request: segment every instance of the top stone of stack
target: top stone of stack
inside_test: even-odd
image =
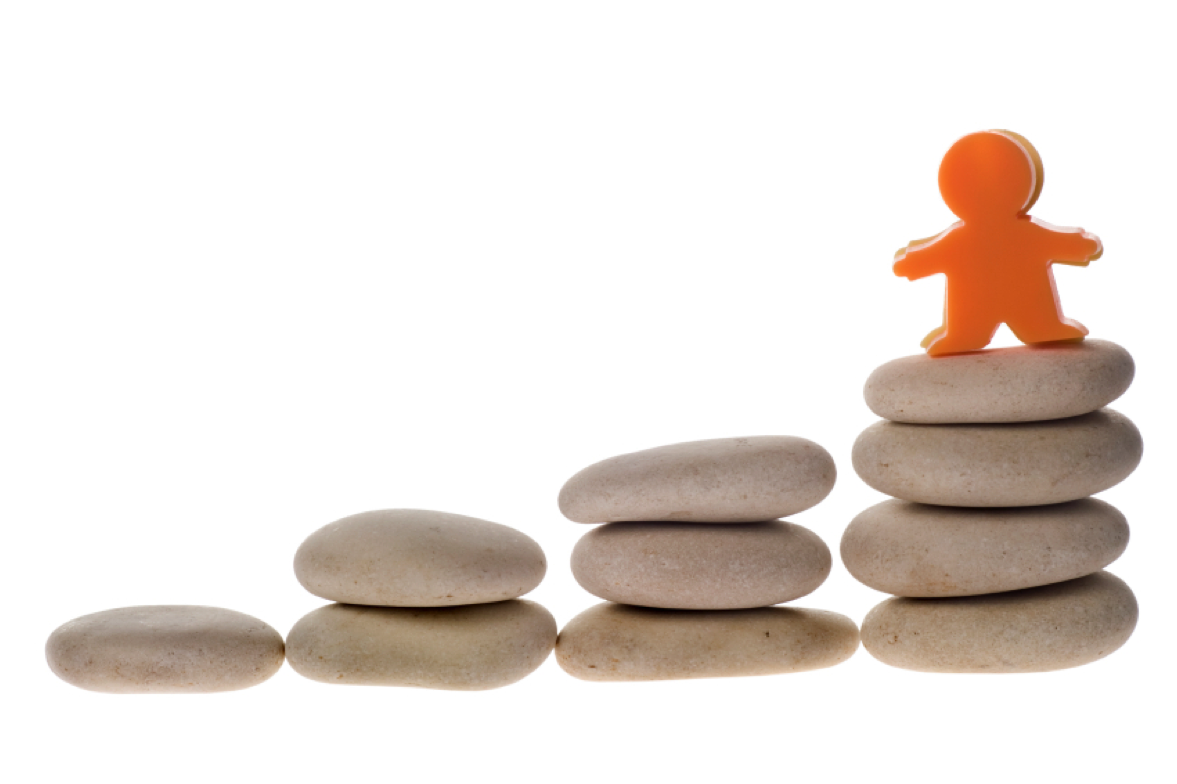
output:
[[[559,495],[559,509],[570,520],[581,523],[642,522],[744,523],[772,520],[801,512],[818,504],[832,491],[837,473],[830,454],[815,442],[793,436],[757,436],[696,441],[670,445],[612,457],[583,469],[566,482]]]
[[[865,402],[875,414],[890,421],[918,424],[970,424],[1032,422],[1079,416],[1100,409],[1120,397],[1129,387],[1134,377],[1134,361],[1126,350],[1110,341],[1086,340],[1080,342],[1039,344],[933,358],[925,354],[900,358],[880,366],[869,376],[864,389]]]

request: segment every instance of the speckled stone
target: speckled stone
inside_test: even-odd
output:
[[[82,616],[59,627],[48,637],[46,655],[51,670],[67,683],[90,691],[130,694],[174,694],[234,691],[257,685],[278,672],[285,657],[282,637],[275,629],[257,618],[231,610],[204,606],[162,605],[119,608]]]
[[[875,414],[891,421],[923,424],[1028,422],[1078,416],[1102,408],[1117,399],[1129,388],[1134,376],[1134,361],[1127,351],[1113,343],[1101,340],[1086,340],[1074,343],[1058,343],[995,349],[936,358],[923,354],[896,359],[877,368],[867,380],[864,391],[866,403]]]
[[[436,607],[496,602],[525,595],[540,583],[546,571],[546,559],[540,546],[531,538],[513,528],[480,519],[436,511],[400,509],[368,512],[349,516],[319,529],[304,541],[295,555],[294,566],[297,580],[314,595],[338,602],[367,605],[411,607]]]
[[[817,504],[831,492],[837,475],[834,463],[827,451],[807,439],[789,436],[756,436],[698,441],[664,446],[609,458],[581,470],[565,483],[558,500],[560,511],[574,522],[663,521],[721,523],[767,521],[796,514]]]
[[[552,651],[557,635],[556,621],[543,606],[526,600],[511,600],[503,602],[444,608],[397,608],[333,604],[317,609],[298,621],[288,635],[287,657],[293,669],[308,679],[331,684],[393,686],[469,691],[493,689],[515,683],[537,669]]]
[[[993,509],[974,509],[926,505],[894,500],[886,501],[862,512],[847,526],[841,541],[841,557],[848,571],[861,582],[874,589],[901,596],[916,597],[963,596],[1008,591],[1066,581],[1099,571],[1119,557],[1129,542],[1129,526],[1121,513],[1105,502],[1091,498],[1055,505]]]
[[[1126,417],[1107,408],[1078,417],[1051,421],[1011,424],[914,425],[883,421],[870,426],[857,438],[852,451],[853,468],[867,485],[887,495],[914,502],[965,507],[1031,506],[1072,501],[1106,490],[1124,480],[1138,465],[1144,448],[1139,431]]]
[[[564,670],[575,677],[592,681],[647,681],[785,674],[831,667],[848,659],[858,649],[859,631],[851,619],[829,611],[774,607],[721,611],[689,611],[653,609],[606,603],[594,606],[572,619],[561,632],[556,647],[556,660]]]
[[[750,608],[777,604],[806,596],[822,584],[830,572],[832,560],[828,547],[815,533],[799,525],[781,521],[737,524],[614,522],[591,530],[575,546],[571,561],[574,578],[591,594],[610,601],[649,607],[698,610],[718,610]]]
[[[1104,571],[1074,580],[1012,592],[958,598],[890,598],[872,609],[863,621],[862,640],[869,653],[885,664],[911,670],[954,673],[999,673],[1044,672],[1088,664],[1109,655],[1125,643],[1135,628],[1139,610],[1133,593],[1122,580]]]

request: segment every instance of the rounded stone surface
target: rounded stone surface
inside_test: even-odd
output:
[[[1123,515],[1109,503],[1089,498],[1056,505],[994,509],[974,509],[926,505],[894,500],[885,501],[862,512],[847,526],[841,541],[841,557],[848,571],[859,581],[876,590],[907,597],[967,596],[1015,590],[1066,581],[1099,571],[1121,555],[1129,542],[1129,527]]]
[[[845,661],[858,649],[859,631],[851,619],[836,613],[820,610],[773,607],[720,611],[685,611],[642,608],[603,602],[573,618],[561,632],[556,647],[557,663],[572,676],[589,681],[651,681],[784,674],[831,667]]]
[[[523,599],[495,603],[443,608],[401,608],[332,604],[318,609],[301,618],[288,634],[287,656],[292,668],[308,679],[333,684],[393,686],[469,691],[493,689],[517,682],[538,668],[553,649],[557,633],[556,621],[543,606]]]
[[[720,610],[762,607],[801,598],[819,587],[829,575],[832,559],[827,545],[811,530],[782,520],[757,523],[725,524],[628,522],[606,524],[587,533],[575,546],[571,560],[573,576],[591,594],[610,601],[647,607],[692,610]]]
[[[1120,397],[1130,387],[1135,371],[1133,359],[1124,348],[1105,340],[1085,340],[1078,342],[1002,348],[936,358],[923,354],[900,358],[880,366],[869,377],[863,390],[867,405],[876,415],[891,421],[922,424],[1027,422],[1074,417],[1100,409]]]
[[[788,516],[815,506],[831,492],[837,475],[833,460],[827,451],[808,439],[790,436],[758,436],[697,441],[664,446],[609,458],[585,468],[569,479],[560,491],[558,501],[561,512],[573,522],[665,521],[722,523],[766,521]]]
[[[927,672],[964,673],[1001,673],[1044,672],[1085,665],[1107,656],[1123,645],[1133,632],[1139,611],[1132,590],[1120,579],[1103,571],[1071,581],[1017,591],[979,596],[948,598],[891,598],[874,607],[863,620],[862,641],[869,653],[881,662],[896,667]]]
[[[183,605],[157,605],[113,609],[76,618],[53,631],[46,644],[46,656],[53,673],[70,684],[87,690],[110,693],[171,694],[233,691],[257,685],[278,672],[285,657],[282,637],[275,629],[257,618],[228,609]]]
[[[319,529],[305,540],[295,555],[294,568],[299,582],[312,594],[338,602],[367,605],[407,607],[431,607],[489,603],[518,597],[534,589],[544,577],[547,559],[537,542],[513,528],[484,520],[437,511],[400,509],[367,512],[347,517]]]
[[[1139,464],[1143,449],[1142,437],[1130,420],[1115,411],[1105,409],[1073,418],[1032,423],[1000,424],[918,425],[881,421],[864,430],[853,445],[852,458],[854,469],[866,484],[889,496],[921,503],[968,507],[1034,506],[1075,500],[1106,490],[1126,478]]]

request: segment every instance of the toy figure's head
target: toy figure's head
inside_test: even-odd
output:
[[[1011,131],[984,131],[967,135],[955,142],[944,157],[939,170],[939,186],[943,199],[953,213],[967,222],[1008,219],[1025,214],[1039,197],[1043,182],[1043,168],[1038,153],[1026,139]]]

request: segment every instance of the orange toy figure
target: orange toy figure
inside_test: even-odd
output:
[[[986,347],[1002,322],[1025,344],[1082,340],[1088,331],[1079,322],[1063,317],[1050,265],[1055,262],[1083,266],[1102,255],[1102,246],[1097,237],[1080,229],[1059,229],[1027,215],[1043,188],[1043,170],[1039,154],[1025,138],[1008,131],[983,131],[962,137],[946,153],[939,169],[939,187],[945,203],[961,220],[937,236],[913,242],[894,256],[894,274],[914,280],[941,272],[947,276],[943,325],[930,333],[921,344],[933,356],[973,351]]]

